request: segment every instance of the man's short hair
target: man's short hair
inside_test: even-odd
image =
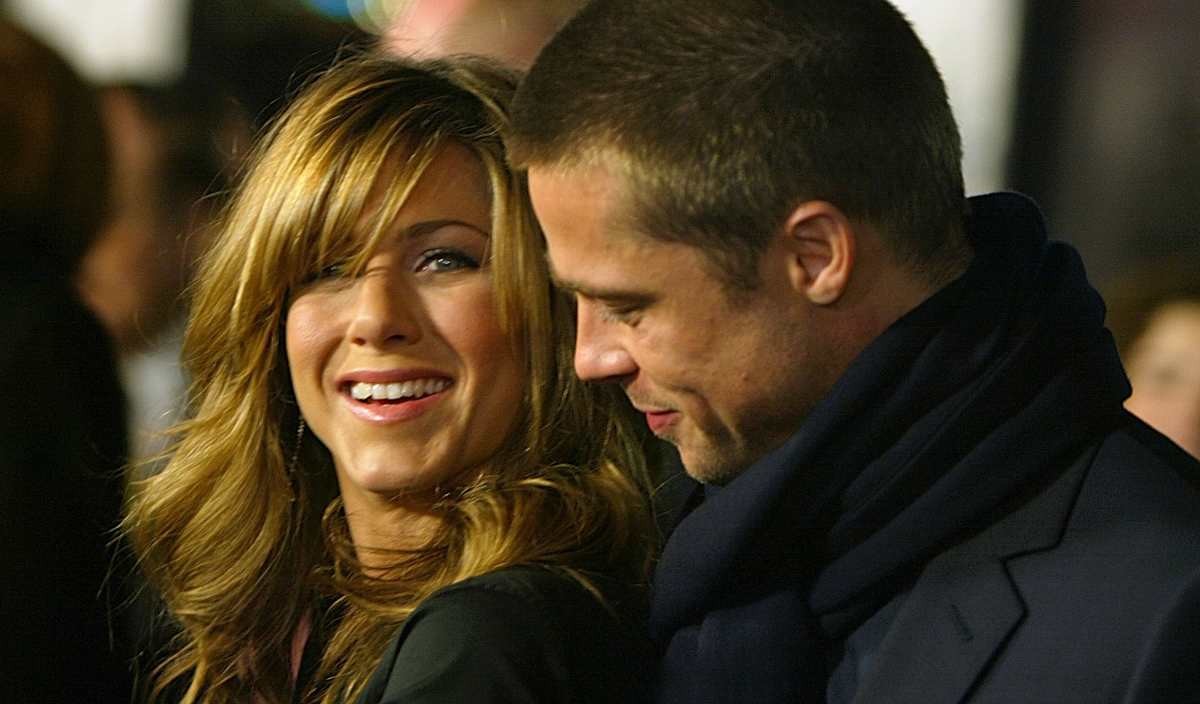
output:
[[[808,200],[828,200],[852,218],[875,225],[900,263],[932,282],[942,283],[970,256],[960,230],[965,203],[961,172],[961,143],[940,74],[902,13],[883,0],[594,0],[546,46],[517,93],[509,154],[515,166],[569,167],[602,162],[615,165],[627,178],[633,222],[647,236],[700,246],[734,288],[753,288],[758,282],[757,263],[769,240],[796,206]]]

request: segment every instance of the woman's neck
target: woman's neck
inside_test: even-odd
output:
[[[367,569],[382,568],[394,562],[394,552],[419,549],[427,545],[442,523],[442,510],[437,507],[440,498],[432,491],[395,497],[343,493],[343,503],[349,532],[360,562]]]

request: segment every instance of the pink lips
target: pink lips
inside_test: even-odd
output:
[[[356,370],[339,376],[336,382],[343,398],[352,414],[368,422],[379,424],[387,424],[407,421],[421,416],[444,398],[447,392],[455,387],[451,379],[442,372],[426,369],[406,369],[402,370]],[[358,382],[377,384],[401,383],[418,379],[431,379],[431,378],[451,380],[451,384],[441,391],[420,398],[391,401],[386,403],[359,401],[350,394],[351,387]]]

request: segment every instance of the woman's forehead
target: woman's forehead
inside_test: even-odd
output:
[[[326,265],[334,261],[369,256],[387,243],[410,232],[421,232],[426,223],[457,221],[490,237],[493,228],[492,185],[488,170],[479,156],[471,149],[451,140],[421,154],[410,147],[392,154],[374,177],[366,194],[354,195],[356,184],[342,183],[318,220],[309,224],[309,244],[298,251],[300,269]]]
[[[449,219],[463,220],[485,231],[490,230],[492,208],[490,179],[482,161],[473,151],[454,142],[448,142],[435,150],[421,169],[403,169],[395,165],[384,169],[377,178],[358,218],[356,230],[363,233],[372,233],[379,217],[389,217],[399,224],[406,221]]]

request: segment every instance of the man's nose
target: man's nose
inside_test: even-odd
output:
[[[388,269],[369,270],[354,283],[355,288],[352,317],[346,334],[352,344],[382,348],[395,344],[411,344],[419,340],[422,334],[418,302],[416,292]]]
[[[578,305],[576,344],[574,358],[574,365],[577,376],[584,381],[616,381],[634,374],[637,370],[637,365],[633,357],[618,338],[614,323],[601,319],[594,309],[595,304],[579,300]]]

